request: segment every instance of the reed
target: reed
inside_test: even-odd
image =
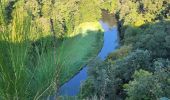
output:
[[[54,54],[55,50],[56,49],[52,49],[53,45],[49,44],[49,39],[46,38],[41,39],[40,35],[44,33],[35,30],[32,26],[32,17],[28,14],[30,13],[22,11],[25,9],[20,5],[22,5],[22,1],[15,7],[19,9],[16,9],[15,13],[13,13],[13,19],[11,20],[11,24],[8,24],[5,18],[5,7],[4,9],[5,2],[1,1],[0,4],[0,59],[0,99],[5,100],[26,100],[24,99],[32,100],[36,100],[44,98],[48,95],[55,92],[59,83],[58,82],[60,67],[57,62],[58,59],[53,58],[58,55]],[[36,37],[39,39],[35,40],[34,41],[35,34],[32,34],[33,31],[39,34]],[[50,50],[46,49],[46,45],[50,45],[52,50]],[[56,42],[53,38],[49,38],[54,44],[54,40]],[[53,53],[51,55],[47,55],[47,52]],[[22,12],[24,12],[25,13],[21,14],[20,13]]]

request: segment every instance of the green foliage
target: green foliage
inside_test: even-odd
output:
[[[148,72],[143,70],[139,70],[138,72],[136,71],[133,77],[135,79],[132,81],[127,85],[125,85],[127,93],[129,97],[128,96],[127,100],[153,100],[157,99],[161,96],[162,92],[160,84],[157,82],[158,81],[154,79],[152,74]]]
[[[112,93],[112,90],[109,90],[108,86],[109,87],[111,88],[109,89],[113,89],[112,86],[112,82],[109,78],[108,74],[108,70],[106,66],[106,64],[102,63],[100,59],[97,59],[93,61],[88,65],[88,73],[89,77],[87,81],[83,84],[81,91],[80,98],[81,96],[81,99],[89,98],[93,98],[93,96],[97,96],[97,98],[109,98],[105,96],[107,95],[106,94]]]
[[[170,56],[168,52],[170,51],[170,33],[169,12],[169,8],[170,1],[168,0],[118,0],[117,5],[116,11],[116,15],[118,19],[118,23],[122,46],[122,47],[109,55],[107,60],[102,63],[100,61],[96,64],[94,61],[92,65],[88,70],[89,74],[88,82],[85,82],[85,86],[88,86],[88,88],[83,87],[84,98],[88,97],[92,97],[92,95],[96,95],[98,98],[103,97],[107,100],[107,99],[111,100],[112,99],[116,100],[120,98],[130,100],[155,100],[160,98],[165,97],[169,98],[170,94],[169,83],[170,76],[169,67],[169,62]],[[109,0],[103,0],[104,2],[102,7],[106,6],[109,10],[110,4]],[[91,95],[90,91],[96,93]]]
[[[125,86],[128,96],[127,100],[153,100],[158,99],[164,96],[169,98],[170,94],[168,93],[170,93],[169,89],[170,89],[169,85],[170,83],[169,81],[170,77],[169,78],[170,72],[168,71],[170,67],[169,66],[169,61],[163,60],[159,60],[155,62],[156,64],[155,63],[156,70],[154,74],[152,74],[146,71],[142,70],[135,72],[134,77],[133,75],[134,80],[129,82],[126,86],[125,84]]]
[[[134,49],[140,48],[141,49],[152,51],[152,55],[155,57],[169,57],[169,55],[168,51],[170,50],[169,45],[169,39],[168,39],[170,35],[169,31],[170,27],[169,28],[170,24],[169,21],[162,21],[164,22],[159,22],[152,24],[146,25],[142,25],[144,26],[140,28],[136,28],[128,27],[125,32],[125,36],[124,43],[127,44],[133,44]]]
[[[169,59],[169,39],[168,41],[169,35],[169,28],[170,22],[169,24],[168,18],[169,12],[167,12],[167,9],[169,9],[169,5],[170,1],[169,0],[163,1],[165,0],[152,0],[148,1],[144,0],[126,0],[119,3],[120,7],[118,11],[118,15],[121,26],[120,28],[121,36],[123,33],[122,43],[125,45],[132,45],[133,50],[140,49],[144,50],[148,50],[150,52],[151,58],[148,64],[143,64],[147,67],[152,66],[151,70],[146,70],[149,72],[142,71],[136,72],[135,75],[140,77],[134,77],[134,80],[129,83],[127,93],[129,97],[126,99],[131,100],[153,100],[158,99],[165,96],[165,97],[169,95],[163,86],[168,87],[169,82],[160,80],[159,79],[161,75],[167,78],[162,80],[169,80],[169,77],[166,76],[170,73],[168,71],[163,73],[158,71],[154,71],[154,68],[163,70],[167,70],[162,66],[166,66],[166,61],[164,60],[160,60],[153,63],[157,58],[162,58]],[[150,76],[144,76],[148,73],[152,73],[153,72],[155,73],[148,75]],[[158,66],[160,66],[163,68],[158,68]],[[139,75],[136,73],[140,73]],[[126,84],[126,82],[122,83]],[[164,12],[165,14],[162,13]]]
[[[118,4],[117,6],[118,0],[101,0],[101,8],[107,10],[111,13],[115,12],[117,8]]]
[[[81,69],[85,63],[91,59],[98,51],[101,47],[102,39],[102,32],[97,30],[93,32],[91,31],[87,31],[84,33],[78,33],[70,38],[68,38],[68,34],[73,34],[73,32],[77,26],[82,23],[88,21],[97,21],[100,17],[100,9],[97,1],[94,0],[93,2],[89,1],[69,0],[61,0],[63,1],[53,0],[48,1],[46,0],[11,0],[13,1],[5,0],[0,0],[0,99],[5,100],[15,100],[22,99],[24,100],[43,99],[52,94],[56,91],[60,85],[71,77]],[[86,10],[83,10],[90,4],[92,8],[88,7],[95,10],[90,13],[85,15]],[[95,12],[99,12],[95,15],[93,13]],[[52,19],[53,23],[49,20]],[[88,48],[89,52],[86,52]]]
[[[94,99],[117,99],[121,96],[124,100],[128,95],[127,100],[154,100],[163,97],[169,98],[170,88],[169,87],[170,83],[169,62],[170,57],[169,53],[170,49],[170,24],[169,20],[170,10],[170,0],[91,0],[24,0],[0,0],[0,79],[0,99],[41,99],[54,91],[59,84],[59,77],[61,82],[67,80],[75,73],[98,52],[98,48],[101,47],[101,34],[96,34],[102,32],[84,32],[90,34],[80,34],[81,32],[76,36],[68,39],[68,36],[75,36],[74,32],[79,25],[85,22],[89,22],[98,21],[101,17],[101,9],[105,9],[111,12],[116,12],[117,19],[118,17],[120,34],[123,46],[115,52],[110,54],[107,60],[103,62],[97,60],[91,63],[89,69],[89,78],[84,84],[79,98]],[[52,30],[55,35],[55,37],[51,35]],[[53,18],[53,24],[49,22]],[[88,48],[90,52],[86,52]]]
[[[131,46],[123,46],[121,47],[114,52],[112,52],[112,53],[108,55],[107,59],[109,60],[113,60],[113,61],[118,59],[122,59],[127,56],[129,56],[127,55],[131,52],[132,48]]]
[[[82,22],[94,21],[99,19],[100,17],[101,19],[101,14],[99,2],[96,0],[83,0],[82,2],[81,0],[80,9],[80,13],[81,11],[80,15],[86,14],[84,16],[80,16]]]
[[[151,1],[143,0],[123,0],[125,1],[120,1],[118,10],[119,16],[119,20],[123,20],[124,21],[123,25],[128,25],[128,24],[132,25],[139,26],[147,22],[151,22],[153,20],[157,19],[158,15],[162,12],[164,12],[164,10],[169,8],[169,6],[168,6],[170,1],[168,0],[167,1],[161,0],[149,0]],[[167,16],[169,12],[166,12],[165,17]],[[138,23],[140,24],[135,24]],[[162,13],[161,15],[163,15]]]
[[[122,39],[126,37],[124,37],[125,32],[128,27],[139,27],[145,24],[157,21],[157,20],[161,20],[168,19],[169,17],[169,7],[170,1],[168,0],[149,0],[151,1],[143,0],[122,0],[124,1],[119,0],[116,12],[117,17],[119,21],[119,29],[120,35]]]
[[[123,89],[123,84],[127,82],[132,79],[132,76],[136,69],[137,70],[142,69],[151,70],[149,62],[150,62],[150,55],[148,51],[136,50],[136,51],[131,53],[127,56],[117,60],[113,62],[103,63],[100,61],[93,61],[92,64],[89,65],[88,73],[89,77],[88,81],[90,81],[91,82],[86,82],[83,89],[82,95],[86,95],[87,97],[91,97],[92,94],[86,91],[93,90],[93,94],[94,93],[100,98],[110,99],[114,98],[116,99],[118,95]],[[91,87],[89,88],[85,88],[85,86]],[[89,86],[90,85],[92,86]]]
[[[137,51],[133,52],[126,57],[122,60],[118,60],[113,68],[113,70],[115,70],[115,73],[112,73],[116,75],[115,76],[120,78],[124,80],[125,81],[126,81],[130,80],[132,75],[134,71],[143,68],[141,69],[151,70],[152,68],[150,67],[150,63],[151,57],[149,52],[147,51],[139,50],[135,50]],[[116,69],[117,69],[119,70],[116,71]]]
[[[30,51],[30,47],[32,43],[32,41],[30,41],[31,35],[32,20],[30,19],[32,18],[23,7],[24,2],[22,0],[17,2],[16,1],[15,7],[17,8],[13,10],[12,16],[11,23],[6,24],[2,24],[3,30],[0,34],[0,46],[1,44],[0,51],[0,82],[0,96],[3,100],[16,99],[38,99],[45,95],[47,95],[47,93],[51,93],[56,86],[55,80],[56,81],[57,80],[56,76],[57,66],[53,63],[55,62],[53,58],[51,57],[44,56],[44,52],[43,51],[40,55],[39,52],[39,48],[34,52],[37,52],[37,64],[33,66],[29,66],[27,65],[29,61],[28,58],[30,55],[28,52]],[[1,3],[0,5],[3,6]],[[44,49],[43,46],[42,49]]]
[[[95,86],[94,88],[95,84],[91,82],[93,81],[89,79],[87,79],[82,86],[79,96],[79,98],[84,99],[89,97],[89,98],[93,97],[96,93],[95,92]]]
[[[57,37],[63,38],[73,33],[73,32],[78,25],[84,22],[98,21],[101,16],[100,5],[99,1],[94,0],[90,1],[86,0],[81,1],[79,0],[52,0],[48,1],[44,0],[27,0],[22,4],[32,17],[33,23],[33,28],[32,32],[33,34],[37,34],[35,30],[37,29],[40,31],[42,31],[44,37],[50,35],[51,30],[50,29],[50,23],[49,19],[51,18],[54,19],[54,30],[56,34]],[[11,11],[10,8],[9,10]],[[18,0],[17,2],[19,2]],[[17,6],[16,8],[18,8]]]

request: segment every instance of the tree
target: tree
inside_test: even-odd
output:
[[[114,60],[116,61],[110,62],[108,59],[108,62],[103,62],[103,64],[100,60],[91,63],[89,68],[88,69],[88,73],[89,77],[88,82],[90,81],[90,84],[88,84],[88,87],[91,85],[92,88],[90,90],[93,90],[93,93],[99,97],[103,97],[106,99],[116,99],[118,95],[124,96],[123,85],[124,84],[128,82],[132,79],[132,76],[135,71],[136,70],[143,69],[148,70],[152,70],[152,68],[150,66],[150,59],[151,59],[149,51],[137,50],[120,59]],[[88,90],[89,92],[89,89],[85,88],[83,93],[87,93]],[[87,86],[86,81],[85,85],[86,84],[85,86]],[[91,96],[90,92],[89,95],[90,96]]]
[[[140,48],[145,50],[146,49],[150,51],[152,51],[152,55],[155,57],[165,57],[163,58],[169,57],[169,53],[168,52],[170,49],[168,45],[170,43],[168,43],[169,41],[167,40],[169,36],[170,36],[169,31],[167,31],[169,28],[170,23],[168,22],[162,21],[164,22],[161,22],[153,24],[149,24],[149,26],[145,25],[148,27],[143,29],[142,30],[143,34],[137,34],[138,38],[134,37],[136,40],[137,41],[133,41],[134,45],[134,48]]]
[[[160,96],[161,98],[162,91],[161,87],[157,80],[155,80],[153,74],[147,71],[141,70],[137,71],[136,71],[133,77],[134,79],[135,80],[128,82],[130,83],[124,86],[126,91],[127,91],[128,96],[127,99],[128,100],[155,100],[159,98]]]
[[[170,82],[170,64],[169,60],[159,59],[158,60],[154,62],[155,70],[154,74],[147,71],[142,70],[136,71],[134,75],[133,76],[134,80],[129,82],[129,83],[124,86],[126,91],[128,95],[127,100],[153,100],[158,99],[162,97],[166,97],[170,98],[170,86],[169,88]]]

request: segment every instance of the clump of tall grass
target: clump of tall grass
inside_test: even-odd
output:
[[[33,100],[37,100],[44,97],[48,94],[52,93],[57,87],[58,86],[59,68],[56,57],[57,56],[54,52],[55,48],[51,50],[46,49],[46,45],[49,41],[47,39],[43,39],[39,41],[34,45],[35,41],[30,40],[30,35],[32,31],[32,19],[30,15],[26,12],[22,6],[17,6],[16,4],[16,8],[20,8],[14,13],[13,14],[13,19],[12,19],[10,24],[6,23],[4,5],[3,1],[0,1],[0,35],[0,99],[5,100],[10,100],[14,99],[19,100],[26,100],[24,99]],[[18,4],[22,5],[22,1]],[[41,34],[41,33],[35,30],[34,31]],[[25,12],[22,15],[21,12]],[[39,35],[38,38],[40,38]]]

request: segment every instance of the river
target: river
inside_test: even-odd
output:
[[[98,55],[98,57],[102,59],[103,60],[105,60],[109,53],[113,52],[118,46],[119,44],[119,38],[118,29],[116,25],[116,21],[114,16],[112,15],[114,14],[108,14],[108,12],[107,11],[103,11],[102,15],[102,19],[99,21],[102,26],[104,30],[104,40],[103,47]],[[85,66],[81,71],[70,80],[59,88],[59,92],[58,95],[65,96],[75,96],[79,93],[80,89],[81,83],[86,80],[88,76],[87,73],[87,66]]]

